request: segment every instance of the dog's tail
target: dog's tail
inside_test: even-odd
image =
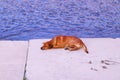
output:
[[[85,44],[83,42],[83,47],[84,51],[88,54],[89,53],[87,48]]]

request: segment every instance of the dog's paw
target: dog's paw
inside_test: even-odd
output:
[[[64,50],[68,50],[70,48],[67,47],[65,48],[64,49]]]

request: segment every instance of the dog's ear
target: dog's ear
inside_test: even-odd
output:
[[[53,46],[52,44],[49,44],[49,47],[50,49],[54,47]]]

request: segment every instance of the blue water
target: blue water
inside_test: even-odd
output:
[[[87,38],[92,38],[96,37],[99,38],[103,37],[120,38],[120,0],[0,0],[0,40],[26,40],[33,39],[48,38],[52,38],[53,36],[60,35],[73,35],[78,37]]]

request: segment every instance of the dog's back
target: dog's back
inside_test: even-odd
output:
[[[54,37],[51,41],[55,49],[56,48],[64,48],[68,41],[68,38],[70,37],[66,36],[60,36],[62,35]]]

